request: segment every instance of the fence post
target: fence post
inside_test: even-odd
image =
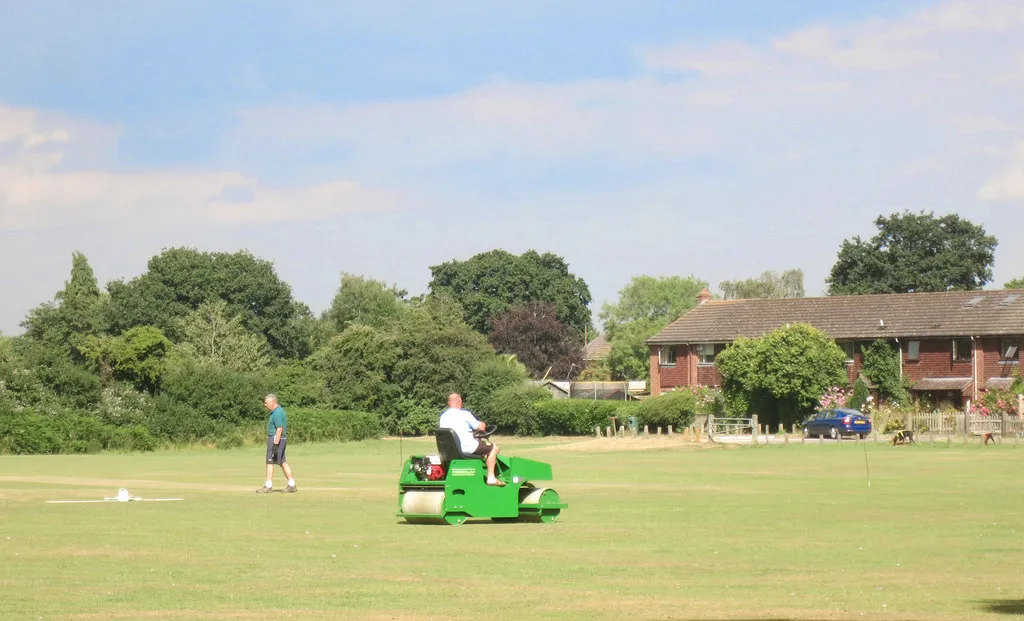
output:
[[[609,438],[613,437],[612,429],[610,426],[606,426],[605,431],[606,429],[606,436]]]
[[[595,426],[595,434],[597,438],[600,438],[601,434],[600,430],[600,426],[598,425],[599,426]]]
[[[673,427],[672,425],[668,425],[667,428],[667,435],[671,436],[672,434],[673,436]]]
[[[649,435],[649,428],[648,424],[645,424],[644,427],[643,433],[644,437],[648,437]]]
[[[759,430],[759,422],[758,417],[756,414],[752,416],[752,427],[751,431],[752,435],[752,445],[757,447],[758,441],[757,439]]]

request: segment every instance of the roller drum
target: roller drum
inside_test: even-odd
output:
[[[542,522],[548,523],[556,521],[560,513],[560,508],[549,506],[559,504],[559,497],[555,490],[548,488],[540,488],[524,487],[519,490],[520,515],[519,519],[523,521]]]
[[[401,504],[401,514],[415,514],[420,517],[405,517],[409,523],[438,523],[443,522],[443,507],[445,496],[444,491],[406,491],[403,496]]]

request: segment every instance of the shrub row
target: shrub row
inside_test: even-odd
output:
[[[138,425],[118,427],[102,423],[95,418],[84,416],[44,416],[31,412],[8,412],[0,416],[0,453],[14,454],[94,453],[104,450],[137,451],[151,451],[156,449],[159,443],[146,428]]]
[[[575,399],[554,400],[544,388],[523,385],[499,389],[477,407],[475,413],[481,420],[498,425],[502,432],[529,436],[552,435],[587,435],[593,433],[595,428],[609,426],[611,417],[616,417],[618,424],[627,424],[630,417],[635,416],[639,425],[685,427],[693,423],[698,408],[695,396],[689,391],[674,392],[636,402],[624,402]]]
[[[336,441],[354,441],[378,438],[382,435],[381,417],[373,413],[354,411],[330,410],[303,408],[287,409],[287,430],[289,443]]]

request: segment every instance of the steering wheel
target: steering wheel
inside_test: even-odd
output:
[[[487,424],[484,430],[475,430],[472,435],[476,438],[486,438],[492,435],[497,429],[497,425],[491,424]]]

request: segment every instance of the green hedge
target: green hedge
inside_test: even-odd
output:
[[[289,443],[336,441],[352,441],[377,438],[383,436],[380,416],[373,413],[354,411],[298,408],[287,409],[287,431]]]
[[[551,395],[545,388],[523,383],[497,389],[485,397],[473,411],[477,418],[489,424],[496,424],[502,433],[511,433],[517,435],[542,435],[544,431],[535,411],[535,405],[551,402]]]
[[[157,448],[158,442],[146,428],[134,425],[119,428],[105,424],[95,418],[75,415],[44,416],[34,412],[3,412],[0,418],[0,453],[16,454],[94,453],[104,450],[139,451],[151,451]]]
[[[623,406],[624,402],[580,399],[560,399],[535,404],[533,409],[537,422],[538,435],[593,435],[595,426],[603,429],[611,424],[610,417],[618,416],[617,411]]]
[[[680,390],[648,398],[641,401],[635,411],[640,425],[649,425],[654,427],[671,425],[677,430],[693,424],[697,411],[697,400],[693,393],[688,390]]]

